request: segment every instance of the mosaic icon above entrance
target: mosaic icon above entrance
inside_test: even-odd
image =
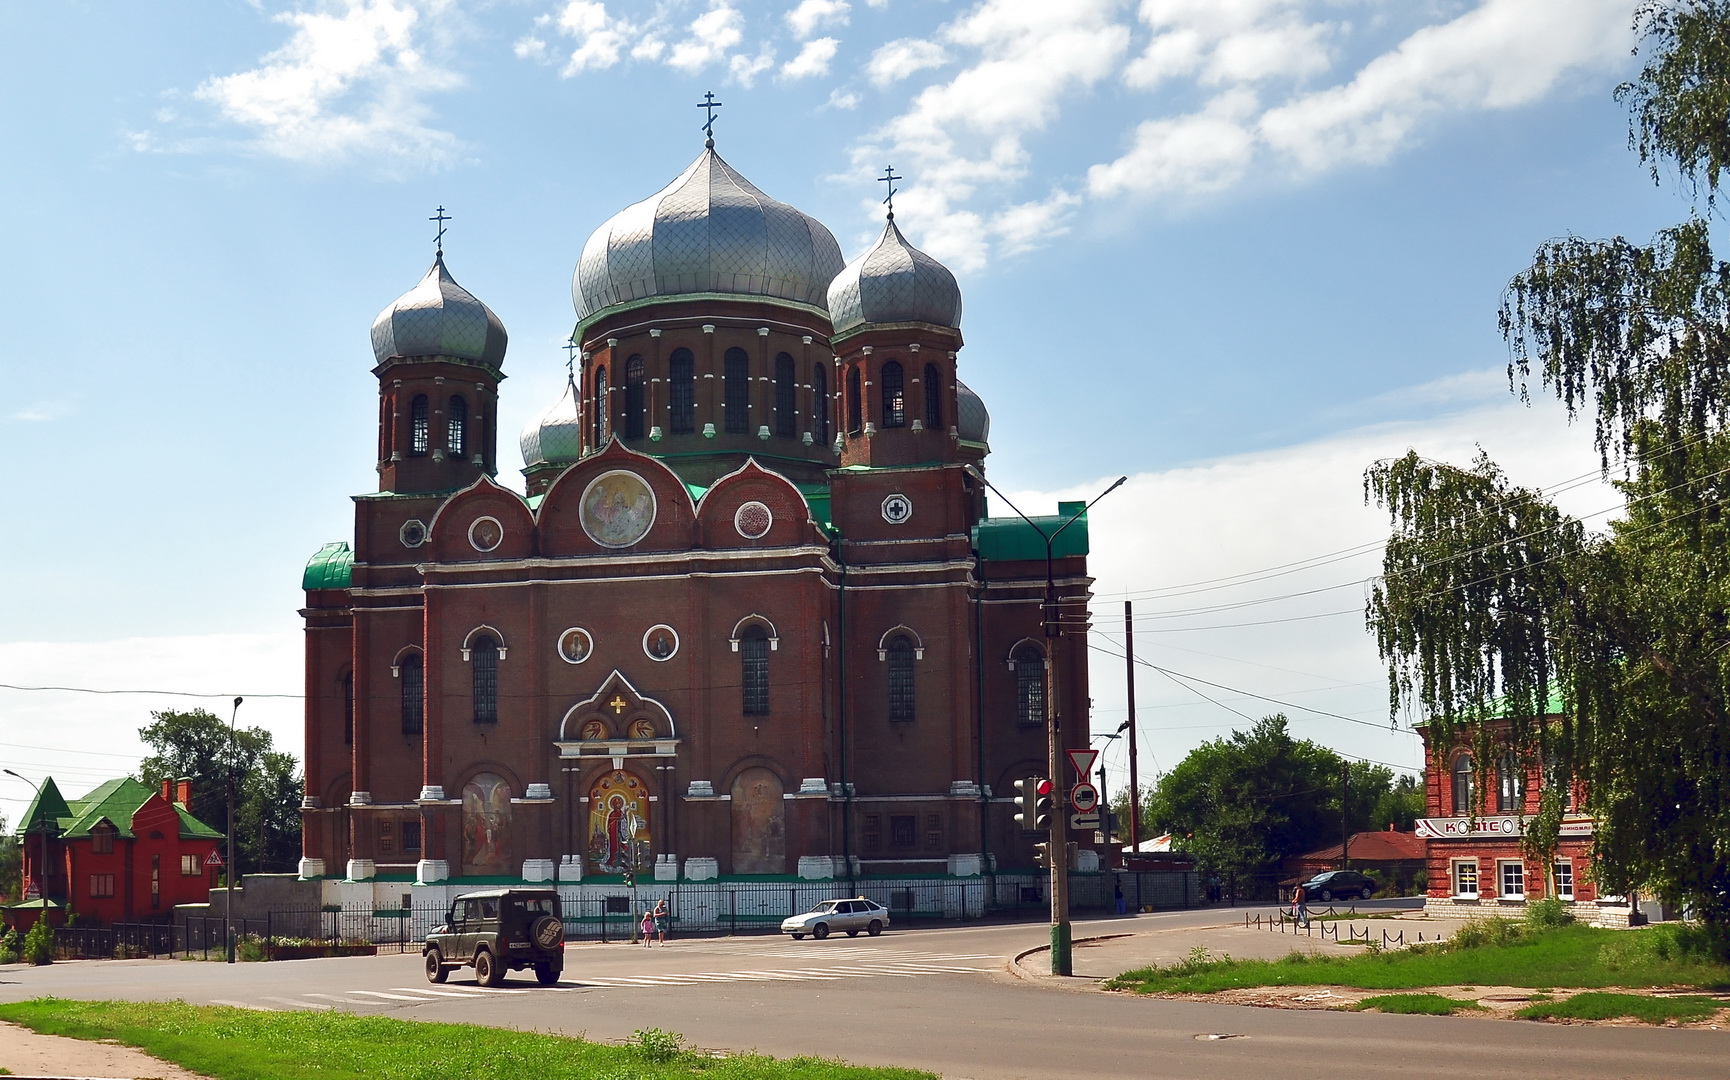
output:
[[[580,503],[580,521],[586,534],[598,544],[611,548],[628,548],[640,541],[652,526],[657,513],[654,493],[640,475],[627,470],[614,470],[595,477],[585,490]]]

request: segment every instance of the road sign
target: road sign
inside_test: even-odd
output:
[[[213,848],[205,860],[205,866],[208,868],[214,868],[223,866],[224,862],[218,849]]]
[[[1100,814],[1097,810],[1086,813],[1071,814],[1070,823],[1072,829],[1078,831],[1098,830],[1101,823]]]
[[[1099,755],[1099,751],[1092,749],[1070,749],[1066,752],[1081,781],[1085,782],[1089,780],[1092,768]]]
[[[1097,810],[1099,802],[1099,796],[1097,788],[1090,783],[1084,781],[1073,786],[1070,791],[1070,803],[1073,809],[1080,813],[1090,813]]]

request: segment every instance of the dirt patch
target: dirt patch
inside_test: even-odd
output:
[[[110,1042],[97,1042],[37,1034],[21,1026],[0,1022],[0,1065],[21,1076],[62,1076],[116,1078],[132,1080],[209,1080],[201,1074],[192,1073],[133,1048]]]
[[[1269,986],[1223,990],[1209,994],[1165,993],[1144,995],[1149,997],[1294,1010],[1348,1010],[1364,999],[1395,993],[1428,993],[1482,1006],[1486,1010],[1455,1014],[1490,1019],[1513,1019],[1516,1012],[1526,1006],[1545,1001],[1562,1001],[1588,990],[1563,988],[1540,991],[1529,988],[1478,986],[1446,986],[1397,991],[1334,986]],[[1694,1022],[1671,1021],[1663,1025],[1653,1025],[1631,1018],[1588,1020],[1568,1018],[1547,1019],[1538,1022],[1593,1026],[1642,1027],[1661,1026],[1707,1030],[1730,1030],[1730,999],[1714,1016]],[[1645,996],[1662,997],[1702,993],[1697,990],[1652,989],[1605,987],[1596,990]]]

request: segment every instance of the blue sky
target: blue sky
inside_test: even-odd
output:
[[[711,88],[722,101],[718,149],[760,188],[825,220],[851,255],[878,229],[879,170],[891,162],[906,178],[896,208],[908,235],[957,271],[966,299],[962,374],[993,409],[992,478],[1027,508],[1134,477],[1095,512],[1101,629],[1117,633],[1121,595],[1137,597],[1139,652],[1161,666],[1320,711],[1292,713],[1298,731],[1362,756],[1415,765],[1416,739],[1337,718],[1386,722],[1385,692],[1359,616],[1318,614],[1360,607],[1376,553],[1197,593],[1179,586],[1373,544],[1385,526],[1361,504],[1361,468],[1408,446],[1458,460],[1481,443],[1521,481],[1546,486],[1592,469],[1589,439],[1550,408],[1510,402],[1493,314],[1502,288],[1543,239],[1567,233],[1644,237],[1684,212],[1670,186],[1654,186],[1626,149],[1626,120],[1610,91],[1632,71],[1632,0],[661,0],[306,0],[8,5],[0,9],[0,148],[1,459],[8,463],[0,683],[255,694],[240,714],[299,751],[299,568],[319,544],[351,533],[349,495],[374,488],[370,319],[425,271],[436,205],[455,215],[446,250],[455,277],[499,312],[511,335],[501,422],[512,433],[556,396],[570,326],[569,273],[590,230],[676,175],[701,148],[699,98]],[[197,698],[0,691],[0,756],[33,777],[50,768],[75,791],[133,765],[146,712]],[[1221,705],[1143,670],[1143,773],[1277,705],[1203,686]],[[1099,651],[1092,671],[1101,731],[1122,715],[1122,663]],[[1582,514],[1616,502],[1589,480],[1562,498]],[[8,780],[0,811],[15,816],[28,789]]]

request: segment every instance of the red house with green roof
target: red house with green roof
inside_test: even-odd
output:
[[[65,801],[51,777],[44,780],[18,831],[23,852],[23,878],[38,895],[4,909],[5,923],[25,930],[46,909],[55,924],[74,914],[82,924],[166,920],[176,904],[207,902],[216,869],[206,867],[207,856],[218,849],[222,835],[189,813],[190,781],[165,782],[157,792],[128,776],[103,783],[82,798]],[[47,833],[47,861],[44,865],[42,836]]]

